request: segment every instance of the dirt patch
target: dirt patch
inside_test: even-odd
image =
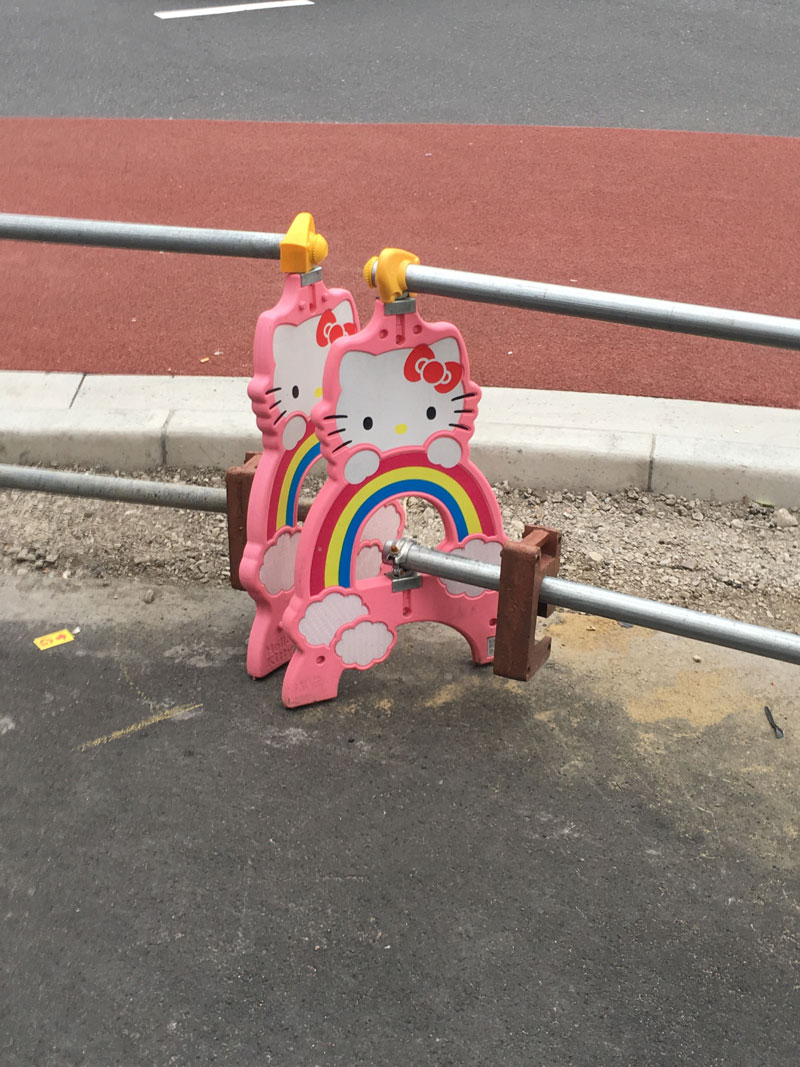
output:
[[[564,531],[562,577],[796,632],[800,629],[800,526],[780,525],[797,519],[755,502],[724,504],[643,492],[633,488],[611,495],[556,493],[544,495],[500,485],[495,488],[509,537],[520,538],[525,523],[535,522]],[[148,585],[175,582],[224,585],[228,580],[227,529],[224,515],[0,490],[0,574],[41,571],[68,583],[90,578],[130,577]],[[442,535],[441,519],[428,503],[415,499],[407,503],[408,533],[427,544],[436,544]],[[223,486],[223,471],[164,469],[136,475],[144,479]]]

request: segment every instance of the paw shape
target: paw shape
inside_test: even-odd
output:
[[[448,469],[453,467],[462,459],[462,448],[458,441],[450,437],[436,437],[427,448],[427,456],[432,464]]]
[[[372,449],[361,449],[353,454],[348,460],[345,466],[344,473],[345,480],[351,484],[360,484],[377,471],[380,461],[380,455]]]
[[[306,432],[306,419],[302,416],[298,415],[291,417],[284,427],[282,438],[282,444],[285,451],[292,451],[303,438]]]

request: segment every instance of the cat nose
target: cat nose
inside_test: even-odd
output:
[[[314,394],[316,398],[320,398],[322,395],[322,389],[321,387],[317,387]]]
[[[407,424],[400,423],[395,426],[395,434],[405,434],[407,431]]]

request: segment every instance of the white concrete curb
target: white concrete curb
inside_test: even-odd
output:
[[[531,488],[607,491],[630,485],[683,496],[735,501],[744,497],[793,508],[800,507],[800,411],[614,395],[486,388],[471,452],[491,481]],[[114,376],[1,371],[0,376],[0,463],[55,465],[92,464],[122,471],[141,470],[163,465],[227,467],[242,461],[245,451],[257,451],[262,447],[246,393],[247,378]]]

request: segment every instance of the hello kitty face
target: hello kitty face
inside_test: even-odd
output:
[[[283,448],[291,451],[305,435],[311,410],[321,395],[323,372],[330,345],[339,337],[356,332],[352,308],[348,300],[342,300],[334,307],[297,325],[282,323],[275,327],[271,343],[272,360],[268,360],[270,348],[266,349],[266,373],[258,374],[251,380],[248,390],[260,427],[264,430],[275,429],[281,437]],[[258,339],[256,345],[256,359],[258,355]]]
[[[432,346],[420,345],[413,349],[394,350],[377,356],[362,351],[349,351],[342,357],[339,374],[341,391],[337,403],[336,421],[343,441],[351,448],[367,444],[382,453],[396,448],[419,448],[435,433],[444,431],[453,436],[470,428],[460,416],[473,413],[468,404],[475,392],[465,393],[460,386],[462,371],[456,338],[444,338]]]
[[[326,416],[329,434],[338,434],[342,443],[334,444],[333,453],[341,449],[369,448],[370,452],[359,452],[346,463],[345,476],[350,482],[360,482],[377,468],[379,455],[396,448],[411,449],[425,447],[430,462],[445,467],[454,466],[462,456],[461,436],[466,442],[472,427],[478,390],[463,381],[463,369],[456,337],[445,337],[430,346],[423,344],[376,355],[356,350],[346,352],[342,357],[339,369],[340,390],[335,415]]]
[[[328,309],[320,316],[313,317],[296,326],[284,323],[277,326],[274,333],[273,348],[275,367],[272,387],[269,391],[273,397],[271,408],[274,412],[274,423],[296,412],[309,416],[312,408],[322,394],[322,381],[325,362],[330,344],[345,334],[353,334],[356,330],[350,304],[343,300],[334,309]]]

